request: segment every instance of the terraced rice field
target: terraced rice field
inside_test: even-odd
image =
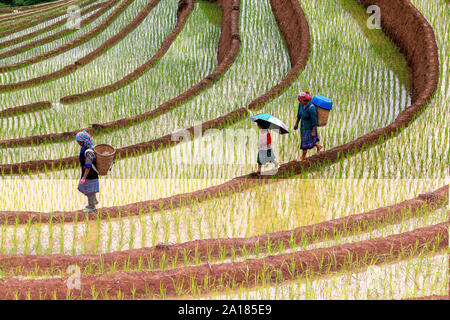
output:
[[[450,6],[446,1],[408,0],[180,0],[75,0],[21,8],[16,12],[0,7],[0,191],[0,299],[396,299],[437,297],[449,299],[448,243],[449,63]],[[77,191],[80,172],[75,134],[85,129],[97,144],[106,143],[115,147],[118,155],[109,174],[100,179],[99,203],[95,212],[83,213],[86,197]],[[298,103],[295,95],[302,90],[332,98],[334,105],[326,126],[317,129],[324,151],[311,151],[306,161],[301,161],[300,132],[294,130]],[[274,153],[282,166],[263,175],[255,175],[258,133],[249,116],[267,112],[282,120],[292,132],[285,135],[272,134]],[[380,28],[370,28],[370,5],[377,5],[381,13]],[[73,17],[70,6],[80,8],[76,28],[69,27]]]

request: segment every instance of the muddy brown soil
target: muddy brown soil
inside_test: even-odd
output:
[[[330,247],[277,255],[259,259],[249,259],[243,262],[236,262],[211,265],[207,264],[158,271],[124,272],[96,275],[82,275],[80,281],[81,289],[72,289],[70,293],[70,299],[92,299],[92,291],[93,287],[99,294],[97,299],[104,299],[106,291],[109,299],[117,299],[119,292],[122,299],[129,299],[148,298],[150,294],[158,297],[164,289],[164,297],[206,293],[211,290],[221,290],[242,285],[246,287],[252,287],[262,284],[261,275],[265,275],[265,283],[279,283],[283,281],[302,277],[309,273],[314,275],[327,274],[340,271],[382,264],[416,256],[423,251],[432,251],[437,252],[448,247],[448,222],[429,227],[423,228],[400,234],[353,243]],[[0,283],[0,297],[4,299],[54,299],[67,299],[69,277],[56,279],[34,280],[3,279]],[[195,292],[191,291],[194,285]]]
[[[25,105],[17,107],[9,108],[2,110],[0,110],[0,118],[2,117],[6,117],[15,116],[20,114],[44,110],[49,109],[53,106],[52,105],[49,101],[41,101],[43,102],[39,102]]]
[[[94,38],[97,34],[103,31],[114,21],[120,16],[123,12],[134,0],[123,0],[114,10],[109,16],[93,29],[81,36],[55,49],[19,62],[14,64],[4,66],[0,66],[0,72],[8,72],[22,68],[30,65],[50,58],[70,50]],[[14,84],[1,85],[0,87],[2,91],[10,90],[14,89]],[[66,72],[70,69],[78,67],[74,64],[72,64],[57,72]],[[97,19],[98,12],[84,21]],[[38,81],[43,81],[46,79],[34,78],[33,80],[35,84],[41,83]],[[119,0],[112,0],[112,4],[116,4]]]
[[[365,212],[294,229],[245,238],[206,239],[170,245],[158,245],[154,247],[128,250],[103,254],[71,255],[54,254],[50,255],[0,255],[0,268],[5,271],[21,269],[23,273],[32,272],[43,274],[50,269],[53,273],[66,270],[69,265],[78,265],[82,272],[96,273],[115,265],[117,270],[123,269],[126,264],[130,268],[137,268],[140,263],[144,269],[149,267],[150,260],[156,266],[160,265],[162,256],[170,266],[176,260],[180,264],[187,260],[188,264],[197,261],[204,262],[231,257],[232,253],[236,256],[241,256],[245,253],[252,254],[259,252],[266,252],[269,242],[271,248],[289,248],[299,243],[303,245],[334,238],[335,234],[347,233],[351,234],[362,233],[375,226],[398,223],[406,213],[410,217],[416,217],[448,205],[449,187],[445,186],[437,190],[397,204]]]
[[[19,37],[14,38],[1,42],[0,43],[0,48],[3,48],[17,44],[34,37],[52,30],[67,23],[67,18],[66,18],[49,25],[41,29],[39,29],[33,32],[30,32]],[[91,4],[96,0],[91,0],[78,4],[80,9],[84,8],[80,13],[81,17],[95,10],[103,7],[112,1],[98,2],[87,8],[86,7]],[[56,18],[66,13],[62,13],[62,14],[48,18],[43,19],[39,20],[33,20],[32,25],[38,25],[45,22]],[[21,26],[23,27],[18,27],[19,31],[29,28],[31,26]],[[12,33],[18,32],[17,30]]]

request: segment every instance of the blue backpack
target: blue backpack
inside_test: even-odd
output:
[[[332,109],[333,102],[330,99],[320,95],[316,95],[312,98],[311,103],[313,104],[317,107],[317,111],[318,115],[317,114],[318,122],[318,126],[325,126],[327,123],[329,114]]]

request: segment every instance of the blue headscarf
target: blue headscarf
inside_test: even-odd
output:
[[[89,134],[85,131],[83,131],[78,133],[77,132],[75,139],[77,141],[83,143],[83,146],[87,149],[88,149],[92,148],[94,144],[92,139]]]

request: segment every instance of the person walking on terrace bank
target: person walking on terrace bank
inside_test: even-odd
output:
[[[257,160],[258,168],[255,174],[261,174],[262,166],[268,163],[274,163],[275,167],[278,168],[280,164],[275,160],[275,156],[273,153],[271,145],[272,140],[270,133],[268,129],[270,127],[270,123],[262,121],[257,121],[258,128],[260,129]]]
[[[312,98],[309,92],[305,91],[298,94],[297,98],[299,102],[296,125],[295,123],[294,130],[298,129],[299,122],[301,121],[301,125],[300,129],[301,135],[301,144],[302,154],[301,161],[305,161],[308,150],[316,147],[318,152],[323,149],[323,146],[319,145],[317,141],[320,141],[317,131],[318,122],[317,117],[317,110],[316,106],[311,103]]]
[[[92,139],[86,131],[78,132],[75,139],[81,147],[79,158],[81,169],[81,178],[79,182],[78,189],[80,192],[87,196],[88,200],[88,206],[82,211],[85,213],[89,213],[95,211],[98,203],[96,195],[99,191],[99,177],[95,166],[96,164],[96,157],[95,153],[93,149],[94,144]]]

